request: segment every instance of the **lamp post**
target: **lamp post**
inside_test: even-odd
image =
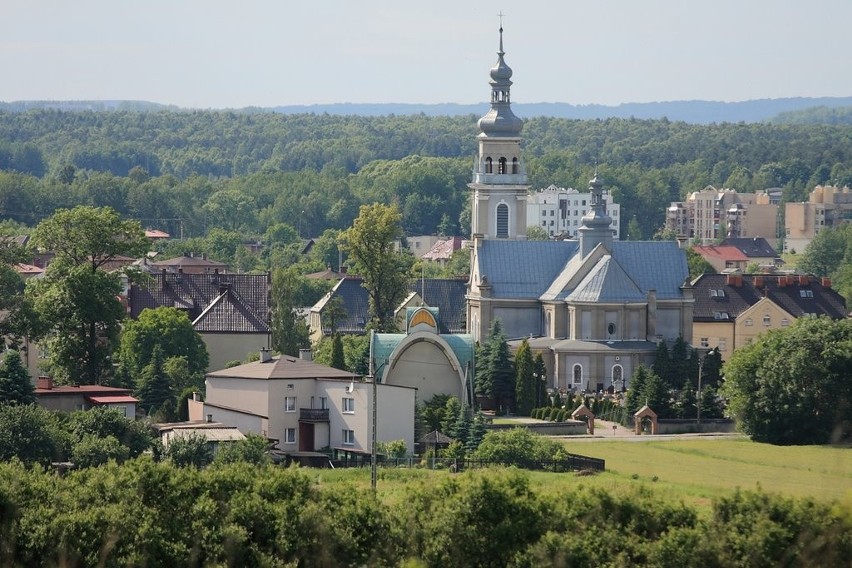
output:
[[[698,384],[697,397],[697,424],[701,424],[702,395],[702,377],[704,364],[708,355],[714,355],[719,352],[717,347],[714,347],[706,352],[703,357],[699,356]]]

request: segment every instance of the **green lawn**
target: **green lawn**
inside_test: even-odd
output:
[[[578,477],[574,474],[561,474],[530,472],[531,483],[549,492],[573,486],[601,487],[617,493],[629,491],[639,485],[647,486],[664,496],[686,502],[704,511],[713,498],[727,494],[738,488],[746,490],[762,489],[767,492],[797,497],[809,497],[819,500],[836,500],[852,508],[852,449],[815,446],[774,446],[741,439],[712,439],[673,441],[609,441],[565,442],[570,452],[605,459],[607,472],[594,476]],[[396,501],[406,485],[432,482],[452,474],[442,471],[380,469],[378,486],[381,498]],[[369,487],[370,474],[368,468],[360,470],[317,471],[317,480],[322,483],[348,482],[365,489]]]

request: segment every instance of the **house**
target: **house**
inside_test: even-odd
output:
[[[170,239],[170,234],[166,232],[156,229],[152,229],[148,228],[150,229],[145,229],[145,236],[154,242],[166,240]]]
[[[510,345],[516,346],[523,337],[529,339],[532,350],[543,354],[548,370],[548,386],[560,390],[602,390],[610,387],[624,389],[637,366],[652,363],[659,341],[674,342],[679,336],[689,343],[692,338],[692,293],[685,254],[674,242],[643,242],[614,240],[612,217],[608,214],[603,183],[597,173],[589,183],[587,211],[578,221],[577,240],[528,241],[526,236],[529,187],[520,147],[523,122],[511,111],[510,94],[512,71],[505,62],[501,29],[497,64],[490,70],[491,108],[479,121],[478,152],[470,188],[473,241],[471,272],[467,294],[467,330],[477,342],[487,338],[492,323],[499,320],[507,337],[515,339]]]
[[[229,265],[208,259],[206,254],[202,254],[198,256],[189,253],[179,257],[149,263],[153,271],[165,270],[172,273],[191,274],[200,274],[225,273],[229,271]]]
[[[193,437],[201,437],[205,439],[214,456],[222,444],[244,440],[246,436],[235,427],[210,421],[189,421],[176,423],[151,423],[151,428],[155,431],[161,442],[163,449],[168,449],[171,441]]]
[[[765,238],[760,237],[744,238],[733,238],[729,237],[722,240],[720,246],[724,247],[728,246],[732,246],[736,248],[744,255],[748,258],[749,264],[754,264],[772,267],[781,266],[783,263],[776,251]]]
[[[420,258],[430,250],[438,242],[445,239],[435,235],[424,235],[422,236],[412,236],[406,237],[406,241],[408,248],[415,257]]]
[[[410,292],[394,312],[400,329],[404,329],[404,317],[408,307],[425,305],[438,308],[443,316],[440,322],[442,333],[462,333],[466,331],[465,308],[466,278],[433,279],[427,278],[414,281],[409,285]],[[344,312],[343,317],[336,324],[336,331],[343,334],[364,334],[369,317],[369,299],[368,292],[363,286],[363,280],[357,276],[347,275],[336,284],[332,290],[311,308],[308,319],[311,341],[317,341],[332,334],[328,321],[324,321],[323,316],[334,298],[339,298]]]
[[[692,247],[692,250],[697,253],[709,263],[716,271],[720,273],[726,270],[737,270],[745,272],[750,262],[748,257],[738,248],[733,246],[697,245]]]
[[[271,284],[269,274],[253,275],[212,272],[208,274],[172,272],[164,269],[159,272],[130,283],[128,294],[128,308],[130,317],[136,319],[144,309],[164,306],[177,308],[186,312],[195,329],[203,339],[210,357],[209,369],[220,369],[231,360],[243,360],[250,353],[269,347],[271,338],[269,297]]]
[[[454,236],[444,240],[440,240],[435,243],[429,251],[424,254],[421,258],[428,261],[438,263],[445,266],[452,258],[453,254],[458,250],[466,246],[467,241],[458,236]]]
[[[317,364],[305,357],[272,356],[264,349],[259,361],[208,373],[206,377],[206,398],[203,404],[203,412],[210,420],[237,427],[242,433],[252,432],[277,440],[277,448],[287,452],[309,452],[327,448],[338,448],[353,451],[370,451],[372,435],[373,384],[347,372]],[[415,388],[377,383],[375,394],[377,402],[377,439],[381,441],[404,439],[409,450],[413,452]]]
[[[49,410],[63,412],[71,412],[81,410],[88,410],[96,406],[104,406],[118,410],[128,418],[135,419],[138,400],[132,396],[130,389],[93,385],[65,386],[55,386],[51,377],[38,377],[34,393],[39,405]]]
[[[693,315],[693,337],[697,339],[696,346],[707,349],[717,347],[726,359],[732,351],[752,342],[757,336],[771,329],[782,329],[792,324],[795,318],[824,315],[836,320],[848,317],[844,298],[832,288],[830,280],[804,275],[783,274],[779,275],[702,274],[692,282],[695,300]]]

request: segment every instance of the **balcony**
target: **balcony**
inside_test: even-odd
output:
[[[329,409],[300,408],[299,421],[311,423],[328,422],[330,421],[329,416]]]

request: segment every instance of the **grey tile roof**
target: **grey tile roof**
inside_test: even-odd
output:
[[[264,362],[257,361],[225,369],[207,373],[207,378],[235,378],[271,380],[278,379],[327,379],[352,380],[357,377],[353,373],[329,367],[310,361],[296,357],[281,355]]]
[[[812,276],[752,275],[732,276],[717,274],[704,274],[693,282],[695,298],[693,320],[701,322],[734,319],[765,296],[796,318],[809,314],[825,315],[834,319],[841,319],[847,317],[847,309],[844,298],[835,290],[827,286],[819,279]],[[719,294],[720,289],[724,295]]]
[[[592,269],[572,293],[567,297],[567,301],[584,302],[642,302],[647,300],[647,295],[643,293],[620,266],[609,256],[604,256]]]
[[[774,258],[779,255],[764,237],[755,237],[753,238],[726,238],[721,242],[720,246],[732,246],[740,250],[746,256],[750,258],[759,257],[765,257]]]
[[[485,240],[478,245],[477,256],[481,276],[485,277],[492,288],[492,297],[501,298],[519,298],[537,299],[543,294],[569,261],[577,252],[579,245],[577,241],[526,241],[504,240]]]
[[[479,273],[485,276],[492,287],[492,298],[540,298],[563,271],[578,251],[578,241],[516,241],[488,240],[480,244],[478,251]],[[682,297],[680,287],[689,276],[685,254],[674,242],[656,241],[614,241],[611,257],[623,270],[626,275],[638,288],[644,297],[648,290],[655,289],[658,299],[678,299]],[[634,294],[622,288],[621,293]]]
[[[466,328],[466,310],[465,297],[467,283],[466,279],[417,279],[410,284],[410,291],[420,294],[427,306],[439,308],[439,325],[441,333],[463,333]],[[340,297],[347,315],[337,326],[338,332],[346,334],[363,334],[365,326],[369,319],[369,299],[367,291],[362,285],[363,280],[359,277],[348,276],[340,281],[329,294],[314,307],[321,311],[332,297]],[[324,329],[324,333],[330,334],[330,329]]]
[[[226,274],[180,274],[168,272],[160,272],[149,275],[140,282],[132,282],[128,297],[131,318],[136,319],[144,309],[164,306],[185,309],[191,321],[197,321],[197,330],[208,332],[247,332],[268,333],[270,316],[269,291],[270,285],[268,275]]]

